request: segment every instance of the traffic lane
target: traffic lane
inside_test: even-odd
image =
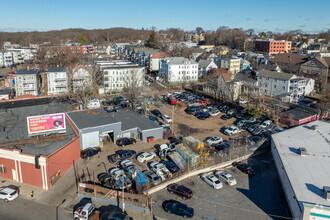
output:
[[[188,187],[192,190],[194,194],[192,199],[185,201],[179,197],[168,193],[167,190],[163,190],[154,194],[153,195],[153,211],[156,216],[169,219],[180,219],[182,218],[172,215],[168,215],[162,208],[162,203],[166,200],[173,199],[186,204],[194,208],[195,212],[195,219],[242,219],[240,218],[249,219],[271,219],[257,206],[249,199],[237,189],[242,189],[249,190],[249,177],[233,168],[233,169],[228,170],[237,180],[237,185],[231,186],[224,184],[222,189],[217,190],[212,188],[197,176],[185,180],[178,183]]]
[[[72,211],[69,211],[60,207],[58,209],[58,218],[56,218],[56,207],[45,204],[39,203],[34,201],[28,200],[19,197],[13,201],[7,203],[1,200],[0,203],[0,219],[13,220],[21,219],[28,220],[55,220],[59,219],[64,220],[72,220]]]

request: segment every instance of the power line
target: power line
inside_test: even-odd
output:
[[[208,200],[200,197],[196,197],[196,195],[194,198],[200,199],[211,203],[223,206],[230,208],[233,208],[238,210],[252,213],[256,214],[265,215],[272,217],[280,218],[285,219],[298,220],[298,219],[282,216],[271,214],[264,213],[256,211],[254,211],[246,209],[233,206],[213,201],[211,202]]]

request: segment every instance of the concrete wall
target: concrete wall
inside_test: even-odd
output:
[[[142,131],[141,139],[144,143],[145,142],[147,141],[147,137],[153,136],[155,139],[159,139],[163,138],[163,127],[159,127],[161,128],[158,128],[147,130]]]
[[[277,150],[274,142],[272,138],[271,143],[271,149],[274,160],[275,165],[279,175],[283,190],[287,200],[293,218],[298,219],[302,219],[302,215],[303,211],[301,210],[300,210],[298,201],[294,198],[296,198],[287,175],[280,157]]]

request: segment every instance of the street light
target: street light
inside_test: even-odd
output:
[[[104,162],[102,162],[96,166],[98,167],[102,164],[103,164],[106,172],[107,172],[107,170],[106,166]]]
[[[66,200],[65,198],[57,207],[56,205],[56,220],[60,219],[58,217],[58,207],[62,205]]]

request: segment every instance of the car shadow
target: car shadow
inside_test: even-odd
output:
[[[89,198],[82,198],[79,202],[79,204],[78,202],[75,206],[74,204],[73,211],[73,212],[79,207],[83,207],[84,206],[88,203],[92,203],[92,200]]]
[[[102,213],[101,214],[105,212],[122,212],[122,209],[120,207],[112,205],[107,205],[109,206],[101,206],[98,208],[96,209],[98,210]],[[126,211],[124,213],[128,214],[126,212]]]

